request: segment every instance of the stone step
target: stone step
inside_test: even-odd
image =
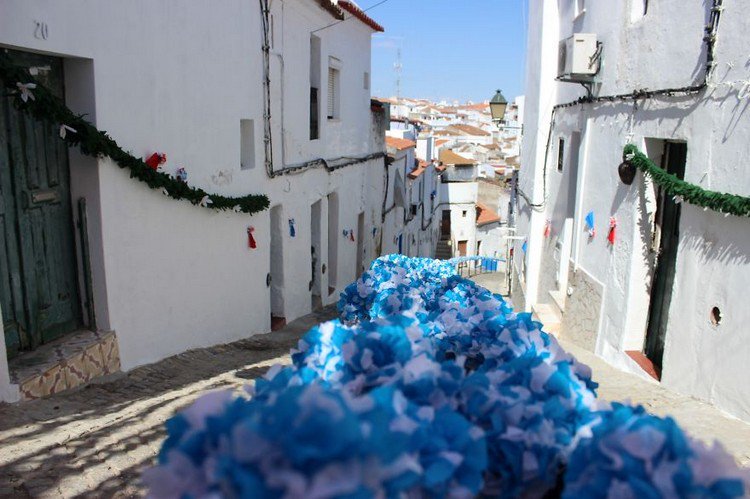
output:
[[[543,324],[543,330],[549,334],[558,337],[560,332],[560,327],[562,319],[560,312],[556,305],[553,305],[540,303],[532,306],[532,313],[535,319]]]
[[[9,362],[9,367],[12,383],[18,385],[20,401],[38,399],[83,385],[96,378],[112,374],[120,371],[120,358],[115,331],[93,331],[81,330],[44,345],[32,351],[23,353]]]

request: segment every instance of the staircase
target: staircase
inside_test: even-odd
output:
[[[435,255],[435,259],[447,260],[453,257],[451,245],[449,244],[449,240],[440,240],[437,244]]]

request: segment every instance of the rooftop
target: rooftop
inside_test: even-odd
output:
[[[406,150],[407,149],[416,147],[416,142],[406,139],[388,136],[385,137],[386,145],[388,148],[392,148],[398,151]]]
[[[384,28],[361,9],[354,2],[346,0],[338,0],[338,6],[349,13],[356,18],[377,32],[384,32]]]
[[[408,174],[408,178],[415,179],[422,175],[430,165],[427,161],[419,160],[417,167]]]
[[[480,203],[477,203],[476,208],[477,214],[476,225],[480,226],[501,221],[501,217],[495,212],[488,207]]]
[[[470,135],[479,136],[489,136],[492,135],[481,128],[466,124],[455,124],[449,127]]]
[[[476,161],[459,155],[449,149],[445,149],[440,152],[439,159],[441,163],[448,165],[475,165]]]

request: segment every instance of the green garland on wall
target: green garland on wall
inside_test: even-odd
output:
[[[14,97],[14,106],[34,117],[60,127],[61,137],[69,146],[78,146],[83,154],[95,157],[110,157],[119,167],[130,170],[130,177],[145,183],[151,188],[160,190],[165,194],[175,199],[185,199],[194,204],[218,210],[232,210],[252,214],[265,210],[269,207],[269,198],[264,195],[248,195],[240,197],[231,197],[208,193],[202,189],[190,186],[185,182],[163,172],[155,170],[142,160],[123,150],[106,132],[100,131],[81,116],[74,114],[62,101],[34,79],[24,67],[14,65],[7,53],[0,51],[0,82]]]
[[[633,144],[627,144],[624,149],[623,156],[625,161],[630,163],[645,174],[649,175],[653,182],[663,188],[668,195],[678,198],[685,202],[715,211],[736,216],[750,216],[750,198],[732,194],[706,190],[696,185],[683,181],[656,165]]]

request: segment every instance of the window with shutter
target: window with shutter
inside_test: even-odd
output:
[[[331,67],[329,67],[328,80],[327,119],[337,119],[339,116],[339,70]]]

